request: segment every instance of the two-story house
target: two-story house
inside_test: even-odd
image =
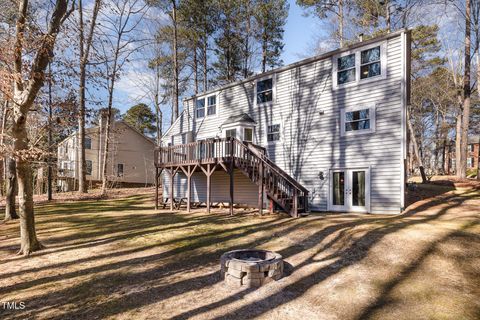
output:
[[[107,180],[114,186],[136,185],[141,186],[152,185],[154,181],[153,151],[155,146],[154,141],[147,137],[124,121],[112,121],[107,166]],[[57,186],[62,191],[73,191],[78,186],[79,168],[79,151],[77,141],[79,133],[73,133],[58,144],[57,154],[58,158]],[[85,140],[86,178],[92,186],[102,180],[102,174],[105,140],[105,126],[101,124],[98,126],[87,128]]]
[[[191,202],[206,203],[208,210],[211,203],[242,204],[264,208],[270,201],[294,216],[311,210],[376,213],[401,213],[404,207],[406,144],[406,107],[409,102],[410,72],[410,32],[402,30],[307,59],[196,95],[184,100],[184,110],[162,138],[163,146],[156,151],[156,167],[163,184],[163,200],[186,198],[189,209]]]
[[[467,170],[479,170],[480,150],[480,135],[468,135],[467,152]],[[450,141],[452,142],[448,143],[445,149],[445,169],[445,174],[450,175],[455,174],[456,164],[456,160],[455,141]]]

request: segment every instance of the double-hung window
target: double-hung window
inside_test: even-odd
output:
[[[280,124],[272,124],[274,125],[269,125],[267,128],[267,142],[272,142],[280,140]]]
[[[380,46],[378,46],[373,48],[361,51],[361,56],[360,79],[364,79],[381,75],[381,63]]]
[[[215,115],[216,113],[216,95],[212,95],[207,98],[207,114],[208,116]]]
[[[196,118],[199,119],[204,118],[205,116],[205,98],[201,98],[196,100]]]
[[[340,85],[350,82],[352,82],[356,81],[356,71],[355,54],[350,54],[350,55],[339,57],[337,61],[337,66],[338,70],[337,75],[337,84]]]
[[[375,131],[375,106],[360,106],[358,107],[341,109],[341,135],[343,136],[353,134],[371,133]]]
[[[84,149],[92,149],[92,143],[91,138],[87,137],[85,137],[84,142]]]
[[[379,44],[381,45],[372,46],[365,48],[360,48],[354,51],[350,51],[334,56],[332,61],[333,65],[333,84],[334,88],[338,87],[349,86],[358,83],[368,82],[372,79],[384,79],[386,76],[386,44]]]
[[[273,100],[273,77],[269,77],[271,78],[256,81],[256,104],[258,105],[262,105],[271,103]]]

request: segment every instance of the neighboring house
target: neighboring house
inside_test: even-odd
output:
[[[479,168],[479,160],[480,136],[478,135],[471,135],[468,137],[467,154],[467,170],[474,170]],[[455,174],[456,162],[455,141],[451,141],[446,147],[445,156],[445,174],[450,175]]]
[[[162,138],[163,147],[158,150],[156,161],[157,170],[161,173],[163,185],[163,198],[187,198],[187,202],[221,202],[263,207],[267,199],[294,216],[309,210],[380,213],[400,213],[404,209],[406,144],[406,107],[409,102],[410,72],[410,32],[402,30],[278,68],[192,97],[184,100],[184,110]]]
[[[107,164],[107,178],[112,186],[137,185],[150,185],[154,183],[153,152],[155,145],[154,141],[145,136],[122,120],[112,122],[109,147],[109,152]],[[58,144],[58,174],[57,183],[60,190],[65,191],[71,191],[78,185],[79,169],[79,150],[77,146],[78,133],[74,133]],[[86,170],[86,179],[93,184],[102,180],[102,171],[105,137],[105,127],[101,125],[86,129],[85,146]]]

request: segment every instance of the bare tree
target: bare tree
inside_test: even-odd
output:
[[[92,45],[95,27],[98,14],[101,4],[101,0],[95,0],[92,15],[92,16],[89,20],[88,32],[85,40],[84,9],[83,4],[83,0],[78,0],[79,32],[79,46],[80,54],[79,77],[79,103],[78,126],[78,132],[77,147],[79,159],[78,173],[79,181],[79,193],[87,193],[86,172],[85,150],[84,146],[85,142],[85,105],[86,103],[85,99],[86,83],[86,71],[89,60],[89,56]]]
[[[140,45],[143,40],[138,38],[138,35],[132,34],[139,25],[146,12],[147,6],[140,0],[116,0],[110,2],[103,17],[102,25],[103,41],[100,42],[102,52],[107,80],[108,100],[106,112],[106,119],[103,150],[102,173],[102,194],[105,194],[107,189],[107,166],[109,149],[112,114],[112,109],[115,86],[117,80],[124,65],[132,54],[140,48]]]
[[[40,37],[39,46],[30,64],[30,68],[28,77],[23,77],[25,64],[29,64],[29,60],[23,59],[25,26],[28,18],[28,0],[21,0],[18,5],[14,51],[14,91],[12,99],[13,105],[13,122],[12,135],[14,140],[13,149],[17,162],[16,170],[18,181],[20,228],[21,246],[19,254],[27,255],[43,247],[37,237],[35,229],[32,177],[32,168],[28,158],[28,140],[26,126],[27,119],[31,108],[44,81],[45,70],[53,56],[54,45],[61,26],[70,13],[68,0],[56,0],[54,9],[50,19],[47,32]]]

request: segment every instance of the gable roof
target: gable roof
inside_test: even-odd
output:
[[[149,142],[155,145],[155,141],[153,139],[146,136],[138,130],[132,126],[122,119],[120,120],[114,121],[115,124],[123,124],[132,131],[136,132],[139,135],[145,139]],[[65,141],[77,135],[79,131],[75,131],[69,135],[64,139],[57,144],[61,144]],[[85,129],[85,133],[90,133],[93,131],[97,130],[100,126],[96,125],[98,126],[93,126]]]
[[[239,122],[246,123],[256,123],[249,115],[245,113],[240,113],[242,114],[234,115],[233,115],[226,119],[226,121],[222,124],[224,125],[234,123],[241,123]]]

